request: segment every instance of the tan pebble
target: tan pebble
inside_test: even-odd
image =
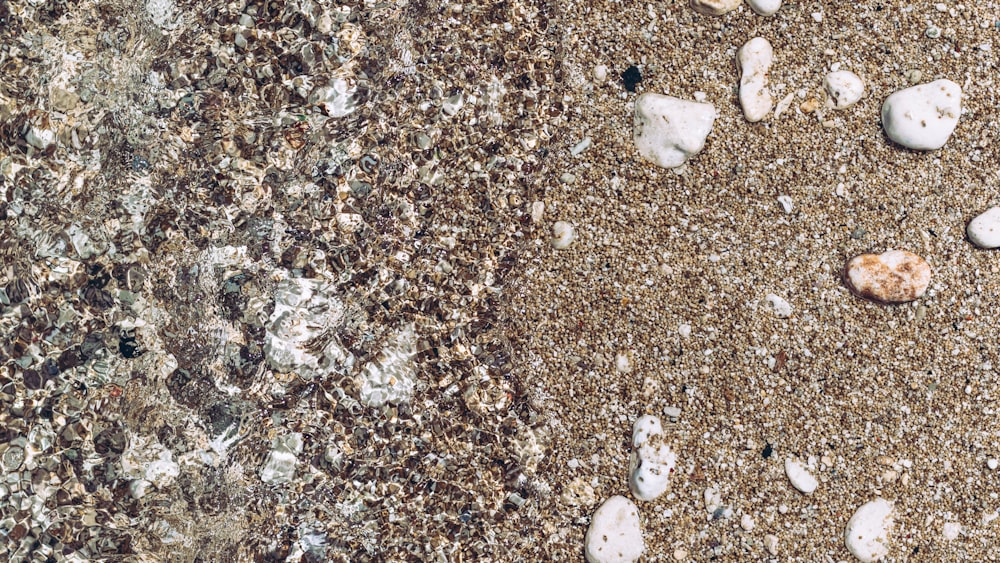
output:
[[[557,221],[553,226],[553,236],[551,240],[551,243],[553,247],[560,250],[568,248],[572,244],[575,239],[575,230],[572,224],[564,221]]]
[[[811,98],[801,103],[799,109],[804,113],[811,113],[820,107],[820,101],[815,98]]]
[[[764,545],[766,549],[770,555],[775,556],[778,554],[778,539],[775,535],[767,534],[764,539]]]
[[[846,264],[843,275],[846,286],[861,297],[885,303],[900,303],[912,301],[923,296],[929,286],[931,271],[929,264],[921,257],[908,251],[891,250],[880,255],[870,254],[861,255],[853,258]]]
[[[693,9],[701,14],[710,15],[722,15],[735,9],[740,5],[741,0],[690,0],[690,4]]]
[[[688,552],[682,548],[678,548],[673,552],[673,556],[676,561],[684,561],[688,556]]]

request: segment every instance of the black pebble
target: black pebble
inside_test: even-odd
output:
[[[773,452],[773,448],[771,444],[767,443],[764,448],[761,454],[763,458],[768,459],[766,458],[772,457],[771,456]]]
[[[123,357],[130,359],[135,358],[143,354],[145,352],[134,338],[124,337],[119,340],[119,350]]]
[[[636,66],[632,65],[621,75],[626,90],[630,92],[634,92],[637,84],[642,81],[642,76],[639,70]]]

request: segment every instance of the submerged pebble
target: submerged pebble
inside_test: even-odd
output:
[[[594,514],[585,537],[585,553],[588,563],[629,563],[638,561],[645,549],[638,509],[633,502],[621,496],[613,496],[603,503]]]

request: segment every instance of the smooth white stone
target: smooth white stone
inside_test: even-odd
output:
[[[575,241],[575,229],[572,224],[564,221],[557,221],[553,226],[553,236],[551,240],[551,243],[554,248],[560,250],[568,248]]]
[[[647,415],[639,418],[633,426],[633,450],[630,457],[629,470],[629,486],[633,496],[640,500],[651,501],[663,494],[668,486],[670,476],[676,467],[676,455],[665,441],[660,421],[656,416]]]
[[[981,248],[988,249],[996,248],[1000,247],[1000,206],[996,206],[989,209],[971,220],[967,227],[967,236],[972,243]]]
[[[827,92],[830,96],[836,109],[846,109],[858,102],[862,97],[864,93],[864,82],[859,76],[849,71],[841,70],[827,74],[824,80],[824,86]]]
[[[806,468],[804,464],[799,461],[790,458],[785,461],[784,467],[787,477],[794,487],[801,492],[807,495],[812,494],[818,486],[818,481]]]
[[[770,16],[775,14],[780,9],[782,2],[781,0],[747,0],[747,3],[754,12],[763,16]]]
[[[682,165],[690,158],[702,150],[717,114],[713,104],[694,102],[659,94],[646,93],[638,97],[635,104],[633,139],[639,154],[645,159],[663,168],[674,168]]]
[[[585,537],[585,555],[588,563],[633,563],[640,558],[645,548],[638,511],[634,503],[622,496],[613,496],[603,503],[595,512]]]
[[[768,293],[762,301],[762,306],[772,314],[778,318],[787,318],[791,316],[792,312],[792,306],[783,298],[772,293]]]
[[[768,72],[773,60],[773,50],[771,44],[765,39],[761,37],[755,37],[742,46],[737,53],[737,63],[741,73],[739,96],[740,103],[747,121],[758,122],[764,118],[773,106],[773,100],[768,88]]]
[[[943,538],[947,541],[953,541],[958,538],[961,532],[962,528],[961,524],[958,522],[946,522],[943,526],[942,530],[942,534]]]
[[[958,122],[961,110],[961,89],[959,85],[949,80],[942,79],[930,83],[918,85],[895,92],[886,99],[883,105],[881,115],[883,127],[888,137],[893,141],[905,147],[916,150],[935,150],[941,148],[952,134]]]
[[[864,563],[870,563],[886,556],[889,551],[888,538],[893,522],[893,504],[881,498],[860,506],[856,511],[847,524],[845,535],[845,543],[848,550],[853,556]]]

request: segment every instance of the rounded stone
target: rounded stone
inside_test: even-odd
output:
[[[748,4],[753,11],[759,15],[766,16],[774,15],[780,9],[782,2],[781,0],[747,0]]]
[[[893,505],[884,499],[878,498],[859,507],[848,522],[845,533],[845,543],[848,550],[853,556],[864,563],[870,563],[884,558],[889,553],[889,535],[893,522]]]
[[[861,297],[888,304],[913,301],[923,296],[929,285],[931,277],[931,268],[923,258],[910,252],[901,250],[891,250],[879,255],[867,254],[854,257],[846,265],[843,273],[844,281],[848,288]]]
[[[1000,206],[994,206],[971,220],[967,227],[967,236],[972,243],[981,248],[987,249],[991,249],[1000,247]]]
[[[845,109],[850,107],[859,101],[862,97],[864,93],[864,82],[857,74],[844,70],[828,73],[824,80],[824,88],[830,96],[836,109]]]
[[[884,102],[881,113],[883,127],[890,140],[905,147],[916,150],[936,150],[943,146],[956,128],[961,111],[961,86],[949,80],[939,80],[898,91],[889,96]]]
[[[722,15],[736,9],[740,4],[742,0],[690,0],[691,8],[700,13],[707,15]]]
[[[572,224],[565,221],[557,221],[553,226],[551,243],[554,248],[560,250],[566,249],[575,241],[575,229]]]
[[[622,496],[613,496],[603,503],[595,512],[585,537],[585,553],[588,563],[631,563],[638,561],[645,549],[638,509],[634,503]]]

